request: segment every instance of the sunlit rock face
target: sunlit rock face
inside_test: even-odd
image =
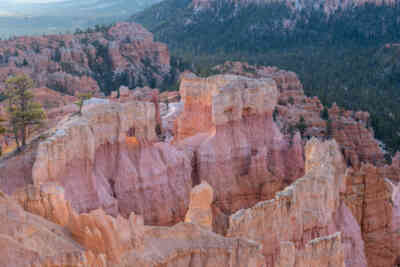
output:
[[[64,197],[64,191],[59,187],[54,185],[50,186],[30,187],[16,193],[14,197],[27,211],[38,214],[49,220],[59,223],[63,228],[49,222],[39,230],[46,231],[45,226],[55,227],[54,234],[60,235],[59,231],[66,236],[51,237],[62,243],[62,238],[66,238],[64,246],[53,247],[61,250],[57,256],[51,259],[51,265],[47,265],[38,260],[36,266],[132,266],[199,266],[240,266],[261,267],[266,266],[260,245],[252,241],[239,238],[227,238],[211,232],[209,227],[205,227],[203,216],[199,216],[199,209],[210,207],[212,199],[212,189],[209,185],[203,184],[193,188],[190,209],[186,218],[191,218],[191,223],[180,223],[172,227],[162,227],[144,226],[142,217],[131,213],[128,219],[119,216],[115,218],[107,214],[102,210],[96,210],[89,213],[78,214],[71,207]],[[31,260],[28,249],[21,260],[17,258],[21,254],[11,253],[7,254],[10,263],[27,262]],[[15,206],[20,213],[26,216],[36,216],[24,211],[14,202],[10,200],[6,204]],[[49,252],[41,247],[37,247],[37,259]],[[6,240],[4,243],[10,252],[13,244],[12,240]],[[37,231],[34,240],[30,238],[30,244],[37,240],[42,241],[41,237]],[[9,221],[6,220],[0,230],[7,229]],[[68,249],[75,249],[73,257],[68,254]],[[53,242],[45,245],[50,246],[58,243]],[[40,222],[46,219],[40,218]],[[0,253],[4,252],[0,248]]]
[[[203,78],[187,73],[183,75],[180,91],[182,102],[169,103],[165,99],[179,100],[175,93],[159,95],[157,91],[144,87],[133,91],[121,86],[119,96],[115,94],[109,98],[93,98],[85,102],[82,115],[70,114],[21,153],[3,159],[0,163],[0,187],[12,197],[0,193],[0,207],[4,214],[0,229],[1,255],[11,263],[5,266],[172,266],[261,266],[299,266],[394,267],[399,262],[400,194],[400,155],[394,157],[391,165],[383,165],[371,131],[365,127],[366,113],[345,111],[334,105],[328,112],[332,122],[334,140],[328,140],[323,130],[325,121],[320,114],[323,108],[318,99],[305,97],[296,75],[273,68],[256,68],[248,74],[249,64],[228,63],[223,71],[235,70],[236,74],[226,74]],[[308,128],[303,133],[287,131],[288,126],[297,123],[299,116],[304,116]]]
[[[254,66],[243,62],[227,62],[214,68],[215,71],[222,73],[240,75],[253,78],[268,78],[272,79],[276,82],[279,92],[278,102],[274,110],[274,117],[279,128],[282,133],[289,133],[294,130],[303,117],[306,127],[302,138],[309,138],[313,136],[323,138],[332,138],[336,140],[339,145],[341,150],[345,157],[346,163],[355,169],[359,169],[363,163],[369,163],[380,166],[384,165],[384,151],[380,148],[379,143],[374,137],[372,128],[368,127],[369,117],[369,112],[345,110],[334,103],[331,108],[326,108],[326,114],[324,115],[324,107],[317,97],[308,97],[304,94],[303,87],[299,79],[295,73],[289,71],[281,70],[275,67]]]
[[[292,137],[285,136],[281,133],[273,120],[272,114],[275,107],[279,94],[276,84],[273,79],[255,79],[234,75],[219,75],[206,78],[197,77],[193,74],[185,74],[182,79],[180,91],[184,105],[183,111],[177,120],[177,141],[182,143],[191,149],[194,155],[194,173],[192,177],[195,184],[205,180],[215,189],[215,205],[225,213],[229,214],[243,207],[249,207],[261,200],[271,199],[275,193],[303,174],[304,168],[303,149],[300,136],[296,134]]]
[[[69,232],[62,227],[43,218],[25,211],[14,201],[0,192],[0,248],[1,262],[2,266],[64,266],[97,266],[101,267],[106,266],[102,256],[95,255],[81,246],[73,238]]]
[[[213,216],[211,204],[213,203],[214,193],[212,187],[208,183],[204,182],[194,187],[191,192],[190,202],[188,211],[185,217],[185,222],[194,223],[207,229],[212,231],[213,223]]]
[[[344,200],[354,215],[362,230],[363,238],[365,241],[365,250],[368,261],[368,266],[396,266],[398,260],[400,255],[400,225],[399,216],[400,212],[399,191],[399,183],[395,180],[388,177],[395,166],[378,167],[368,164],[362,166],[360,170],[350,170],[347,175],[346,179],[347,183],[347,189],[344,195]]]
[[[284,190],[276,194],[274,199],[259,203],[252,208],[239,211],[230,217],[228,236],[245,237],[263,244],[263,252],[268,266],[366,266],[363,254],[363,244],[359,227],[350,232],[341,232],[344,225],[348,226],[353,221],[352,216],[341,203],[339,194],[345,190],[345,182],[344,178],[346,165],[335,141],[329,141],[322,143],[315,138],[307,143],[305,150],[306,158],[306,174]],[[361,262],[346,265],[347,260],[351,257],[353,252],[358,252]],[[355,246],[349,250],[347,244],[349,240]]]
[[[127,217],[133,211],[139,214],[144,214],[146,223],[153,224],[169,225],[180,221],[185,215],[189,200],[190,190],[192,186],[190,158],[183,152],[166,143],[154,144],[158,139],[155,133],[156,123],[155,108],[153,103],[132,101],[127,103],[112,103],[107,100],[99,100],[93,99],[84,106],[82,117],[77,115],[61,122],[51,133],[49,137],[38,145],[34,152],[26,155],[28,159],[23,161],[18,157],[9,162],[15,162],[18,171],[8,173],[10,183],[5,183],[4,187],[9,188],[8,193],[12,193],[24,184],[43,185],[49,183],[57,183],[65,189],[65,198],[70,201],[73,208],[78,212],[87,212],[101,207],[108,213],[114,215],[120,214]],[[11,184],[11,180],[14,175],[16,180]],[[29,176],[29,180],[22,177]],[[4,169],[9,169],[5,164]]]

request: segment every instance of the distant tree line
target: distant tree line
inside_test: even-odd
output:
[[[256,5],[238,6],[223,0],[215,0],[210,9],[194,13],[188,0],[167,0],[132,17],[133,20],[143,24],[155,34],[156,40],[166,42],[172,51],[172,56],[183,65],[203,76],[213,75],[212,67],[227,60],[245,61],[257,65],[271,65],[296,72],[303,83],[306,94],[319,97],[325,106],[329,106],[334,102],[348,109],[369,111],[371,115],[371,125],[375,132],[376,137],[383,141],[390,153],[400,149],[400,74],[400,47],[386,45],[392,43],[400,43],[400,1],[391,6],[367,4],[358,7],[339,10],[328,16],[319,9],[307,9],[295,13],[282,3],[273,3],[265,5]]]

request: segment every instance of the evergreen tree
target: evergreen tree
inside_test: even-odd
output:
[[[27,75],[19,75],[14,77],[13,77],[6,80],[6,92],[8,99],[8,107],[7,109],[9,121],[9,126],[10,130],[13,135],[19,151],[26,145],[29,132],[35,130],[35,128],[40,127],[45,119],[45,115],[44,111],[39,103],[34,102],[33,95],[30,90],[34,84],[32,80]]]
[[[0,136],[4,135],[6,131],[6,128],[2,125],[1,124],[6,121],[4,119],[0,117]],[[0,144],[0,157],[1,157],[3,153],[2,147]]]
[[[324,106],[323,110],[322,110],[320,115],[322,119],[327,120],[329,120],[329,113],[327,108],[325,107]]]
[[[326,128],[326,135],[328,138],[332,138],[332,122],[329,118],[327,121]]]
[[[78,99],[79,98],[77,102],[74,103],[78,106],[79,109],[78,114],[81,115],[82,115],[82,110],[84,103],[84,101],[89,99],[94,95],[90,92],[88,93],[82,93],[78,95]]]
[[[307,128],[307,125],[303,116],[301,116],[298,123],[295,125],[295,129],[296,127],[300,132],[302,136],[303,136]]]

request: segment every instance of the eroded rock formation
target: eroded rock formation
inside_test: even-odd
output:
[[[133,211],[144,215],[146,223],[150,223],[166,225],[178,222],[184,217],[189,201],[189,196],[192,185],[190,160],[185,153],[166,143],[151,144],[158,140],[155,132],[156,120],[154,104],[146,102],[112,103],[107,100],[94,100],[85,105],[82,116],[74,116],[60,123],[45,141],[40,143],[32,153],[24,154],[12,159],[2,166],[6,171],[13,167],[14,171],[1,174],[2,185],[7,189],[7,193],[12,193],[24,184],[42,185],[55,182],[64,187],[66,199],[70,201],[73,208],[79,212],[86,212],[102,207],[107,213],[115,215],[121,214],[127,217]],[[20,157],[26,157],[22,162]],[[15,180],[9,179],[13,176]]]
[[[72,235],[59,225],[50,222],[39,216],[26,212],[14,201],[0,192],[0,254],[1,258],[0,262],[1,266],[33,266],[38,267],[43,266],[57,266],[61,267],[72,266],[106,266],[102,256],[94,254],[82,247],[73,239]]]
[[[62,190],[58,187],[53,185],[52,190],[42,187],[31,187],[17,193],[15,197],[23,205],[27,211],[41,215],[50,220],[58,222],[64,226],[64,231],[68,231],[71,242],[78,242],[82,247],[78,252],[82,251],[80,262],[73,258],[68,261],[69,266],[180,266],[238,266],[261,267],[265,265],[259,244],[239,238],[228,238],[215,234],[199,225],[190,223],[180,223],[172,227],[153,227],[144,225],[142,217],[131,213],[128,220],[120,216],[113,218],[101,210],[96,210],[86,214],[77,214],[65,199]],[[209,209],[212,199],[212,188],[203,184],[193,191],[193,196],[206,193],[206,203]],[[191,207],[192,213],[198,207],[198,201],[205,200],[192,198]],[[12,262],[17,262],[16,254],[8,254],[8,259]],[[53,266],[65,266],[56,261]],[[187,218],[200,218],[191,216],[189,211]],[[47,252],[39,251],[40,256]],[[195,223],[203,223],[194,219]],[[33,265],[37,266],[49,266],[47,265]],[[211,197],[207,194],[211,193]]]
[[[152,34],[139,25],[132,23],[119,23],[103,32],[86,33],[71,35],[50,35],[38,37],[22,37],[0,42],[0,88],[3,88],[4,82],[8,76],[23,73],[27,74],[34,79],[38,87],[46,87],[73,95],[80,92],[90,92],[99,93],[101,89],[105,92],[117,89],[122,84],[132,88],[145,85],[156,86],[160,85],[170,72],[169,53],[166,45],[154,42]]]
[[[212,187],[208,183],[204,182],[194,187],[191,192],[189,208],[186,214],[185,218],[185,222],[194,223],[207,229],[212,231],[213,221],[213,217],[211,205],[213,201],[214,197],[214,193]]]
[[[303,151],[300,136],[286,137],[281,133],[273,120],[272,114],[279,95],[276,84],[273,79],[255,79],[231,75],[219,75],[208,78],[197,77],[193,74],[187,74],[182,77],[180,90],[184,104],[183,110],[177,121],[177,140],[186,139],[181,142],[194,152],[194,173],[192,178],[195,184],[205,180],[215,189],[215,203],[223,212],[229,214],[243,207],[249,207],[259,201],[272,198],[274,194],[303,174],[304,166]]]
[[[368,260],[368,266],[394,266],[400,255],[400,222],[399,218],[400,210],[400,201],[398,193],[400,187],[397,181],[390,179],[386,172],[391,166],[378,167],[368,164],[362,166],[359,171],[349,170],[346,177],[347,187],[346,193],[343,196],[344,200],[354,215],[362,229],[363,237],[365,241],[365,249]]]
[[[345,190],[344,177],[346,168],[337,145],[334,141],[322,143],[313,138],[306,146],[306,175],[281,192],[277,193],[273,200],[259,203],[253,209],[241,210],[231,216],[228,232],[228,236],[240,236],[255,240],[263,244],[264,252],[268,266],[274,266],[278,262],[285,267],[285,261],[292,264],[288,266],[306,266],[311,263],[315,264],[319,261],[324,262],[324,266],[344,266],[344,251],[341,247],[340,236],[329,237],[337,232],[338,228],[334,224],[334,216],[340,205],[340,192]],[[316,250],[327,258],[312,259]],[[281,256],[285,257],[280,260],[280,252],[291,251],[289,256],[286,252]],[[319,252],[325,250],[327,252]]]
[[[299,121],[304,118],[305,128],[302,138],[314,136],[324,138],[333,138],[338,142],[348,164],[356,169],[360,168],[363,163],[369,163],[380,166],[384,164],[384,153],[374,136],[373,130],[368,126],[369,122],[369,115],[367,112],[353,111],[349,111],[339,107],[335,104],[324,113],[324,107],[317,97],[308,97],[304,94],[302,85],[295,73],[282,70],[275,67],[258,67],[240,62],[225,62],[227,63],[215,67],[214,70],[222,73],[232,73],[254,78],[270,78],[275,81],[280,92],[277,106],[274,111],[274,118],[282,133],[292,133],[298,130]]]
[[[272,68],[256,68],[248,73],[250,65],[228,63],[222,71],[232,68],[237,75],[227,74],[204,78],[187,73],[183,75],[180,94],[183,103],[170,103],[164,99],[180,99],[174,94],[160,95],[150,88],[139,88],[136,92],[123,87],[109,99],[93,98],[85,102],[82,115],[69,115],[22,153],[8,156],[0,162],[0,185],[13,199],[1,194],[0,201],[5,218],[0,226],[0,240],[6,235],[0,254],[16,266],[183,266],[255,266],[301,266],[392,267],[398,264],[400,253],[400,159],[399,155],[393,158],[392,165],[384,165],[382,152],[367,127],[368,113],[344,111],[335,105],[327,111],[332,124],[332,137],[337,140],[326,141],[326,121],[321,114],[323,108],[318,99],[305,97],[296,74]],[[302,115],[308,127],[301,133],[299,128],[290,133],[289,128],[297,123]],[[48,244],[41,244],[47,239],[55,239]],[[161,134],[157,132],[157,125],[162,125]],[[161,97],[166,103],[158,103]]]

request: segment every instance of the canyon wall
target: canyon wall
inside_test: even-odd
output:
[[[5,218],[0,228],[6,237],[0,253],[8,254],[8,261],[25,266],[150,266],[294,266],[395,267],[400,258],[400,194],[400,154],[393,158],[391,165],[385,165],[382,151],[367,125],[368,113],[345,111],[334,105],[327,112],[332,123],[331,136],[326,131],[327,121],[321,113],[324,109],[318,99],[306,97],[296,74],[272,68],[258,68],[240,63],[227,63],[220,72],[234,73],[201,78],[189,73],[183,74],[180,91],[182,103],[169,104],[159,103],[158,93],[146,87],[133,92],[121,87],[120,95],[105,99],[93,98],[85,102],[82,115],[74,114],[67,116],[40,138],[34,140],[24,152],[6,157],[0,163],[0,187],[13,198],[0,194]],[[13,233],[8,230],[14,222],[15,214],[28,218]],[[170,136],[164,140],[163,130],[157,133],[157,125],[167,125]],[[47,238],[52,239],[48,248],[40,242]],[[298,125],[302,116],[306,125],[304,129]],[[29,244],[38,244],[36,249],[29,248]],[[17,259],[19,251],[25,256]]]
[[[271,78],[255,79],[231,75],[219,75],[208,78],[197,77],[192,74],[185,74],[182,78],[180,91],[184,105],[183,111],[177,120],[177,143],[184,146],[193,152],[194,171],[192,178],[195,184],[205,181],[215,189],[215,205],[223,212],[229,214],[243,207],[250,207],[259,201],[272,198],[275,192],[280,190],[302,175],[304,170],[303,150],[299,134],[292,137],[285,136],[281,133],[271,117],[279,95],[276,84]]]
[[[306,144],[306,174],[284,190],[277,193],[274,199],[258,203],[252,208],[240,210],[229,217],[229,227],[226,237],[211,232],[209,219],[205,224],[204,218],[209,217],[212,204],[213,189],[204,182],[192,189],[189,211],[186,216],[192,223],[179,223],[171,227],[144,226],[142,217],[131,213],[128,220],[120,216],[113,218],[100,209],[86,214],[77,214],[65,198],[63,189],[56,185],[45,185],[29,187],[14,194],[14,198],[27,212],[23,211],[13,200],[7,198],[7,204],[15,207],[26,216],[34,216],[29,211],[61,225],[55,227],[63,230],[64,236],[59,236],[58,243],[65,239],[77,246],[76,257],[67,257],[69,266],[94,266],[94,261],[97,266],[226,266],[250,266],[254,267],[279,266],[367,266],[364,251],[364,243],[359,226],[341,196],[346,192],[348,171],[336,141],[323,142],[313,139]],[[63,266],[58,257],[51,257],[52,265],[46,265],[49,260],[48,256],[43,263],[35,259],[37,266]],[[395,266],[392,261],[368,266]],[[27,247],[23,259],[29,263],[30,248]],[[36,246],[39,258],[46,254],[45,250]],[[8,254],[10,261],[16,262],[15,254]],[[10,249],[10,240],[6,239],[5,246]],[[6,221],[0,229],[4,229],[11,221]],[[58,247],[65,253],[69,250],[65,247]],[[36,233],[35,240],[42,236]],[[22,239],[17,239],[16,243],[20,243]],[[54,225],[47,221],[47,225]]]
[[[57,35],[46,35],[38,37],[21,37],[0,41],[0,88],[4,87],[5,80],[11,75],[22,73],[29,75],[35,82],[37,87],[45,87],[72,95],[84,92],[100,93],[100,89],[106,93],[116,90],[122,84],[132,88],[139,86],[150,85],[154,87],[160,85],[169,74],[171,68],[169,52],[166,45],[153,41],[153,35],[138,24],[132,23],[119,23],[100,32],[91,32],[75,34]]]
[[[86,212],[101,207],[110,214],[121,214],[127,216],[133,211],[145,215],[146,223],[167,224],[175,223],[185,215],[191,184],[190,176],[191,170],[190,162],[184,153],[165,143],[152,144],[159,139],[155,134],[156,120],[154,104],[147,102],[137,102],[133,101],[126,103],[88,104],[84,109],[81,117],[73,117],[59,128],[44,142],[39,145],[36,159],[32,169],[32,175],[33,183],[37,185],[49,182],[57,182],[65,187],[67,199],[71,201],[72,207],[79,212]]]
[[[70,204],[65,200],[62,188],[55,185],[30,187],[15,194],[15,199],[28,211],[42,216],[47,219],[60,224],[69,235],[71,242],[80,248],[81,257],[69,259],[68,266],[154,266],[199,266],[238,266],[261,267],[265,266],[260,245],[252,241],[239,238],[229,238],[218,235],[204,228],[195,220],[191,223],[179,223],[171,227],[157,227],[144,225],[142,217],[131,213],[128,219],[119,216],[115,218],[105,214],[104,210],[96,210],[86,214],[78,214],[72,209]],[[192,200],[204,192],[201,187],[192,191]],[[16,254],[8,254],[10,262],[16,262]],[[196,201],[192,201],[190,209],[196,214]],[[39,264],[33,266],[65,266],[56,262],[51,265]],[[30,261],[28,257],[24,256],[24,261]],[[40,250],[39,255],[47,253]],[[60,242],[63,237],[57,238]],[[58,249],[67,250],[64,248],[58,247]],[[13,205],[18,206],[14,201]],[[6,246],[10,245],[5,241]]]
[[[309,138],[313,136],[325,139],[334,138],[338,143],[348,165],[358,170],[363,163],[369,163],[380,166],[385,165],[384,155],[385,153],[378,142],[374,137],[373,129],[369,125],[369,115],[367,112],[346,110],[337,106],[335,103],[329,108],[323,106],[317,97],[309,97],[304,94],[303,87],[299,79],[295,73],[282,70],[275,67],[254,66],[241,62],[226,62],[225,64],[214,67],[215,71],[221,73],[232,73],[238,75],[254,78],[270,78],[275,81],[280,92],[277,105],[275,106],[273,117],[281,132],[293,135],[293,132],[298,131],[301,119],[304,120],[304,130],[302,134],[303,139]]]

